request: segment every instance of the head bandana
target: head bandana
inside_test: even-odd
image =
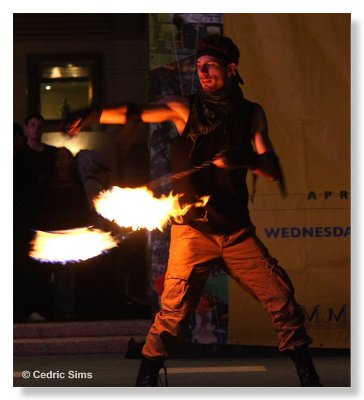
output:
[[[226,65],[233,63],[238,64],[238,60],[235,60],[225,53],[217,49],[210,48],[208,47],[207,47],[199,49],[196,53],[196,60],[201,57],[206,55],[211,56],[218,59],[224,63]],[[235,76],[238,82],[239,83],[243,85],[244,83],[237,69],[235,71]]]

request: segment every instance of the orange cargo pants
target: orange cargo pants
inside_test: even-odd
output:
[[[142,352],[145,357],[165,359],[172,353],[176,338],[181,338],[183,324],[188,322],[189,317],[195,310],[197,306],[212,265],[220,260],[223,268],[239,285],[257,299],[263,306],[271,317],[272,323],[277,335],[280,350],[295,349],[312,341],[306,332],[304,325],[305,318],[301,308],[297,303],[294,297],[294,288],[285,271],[277,264],[277,260],[271,257],[267,249],[255,234],[255,226],[250,226],[230,235],[210,234],[205,234],[187,225],[172,225],[169,260],[165,280],[164,290],[161,299],[161,311],[156,314],[154,322],[150,329]]]

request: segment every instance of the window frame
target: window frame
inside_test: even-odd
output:
[[[69,63],[75,64],[89,62],[88,66],[90,69],[90,80],[92,87],[92,97],[89,105],[92,106],[100,105],[102,102],[102,53],[58,53],[56,54],[28,54],[27,59],[27,115],[36,112],[41,114],[40,86],[42,81],[41,72],[42,68],[46,66],[48,67],[57,66]],[[46,119],[45,121],[48,129],[58,128],[61,118],[57,119]]]

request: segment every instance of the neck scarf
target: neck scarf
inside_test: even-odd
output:
[[[230,112],[239,101],[243,100],[243,94],[237,82],[233,80],[230,85],[212,93],[206,93],[201,90],[196,94],[191,109],[190,124],[190,128],[187,136],[195,143],[198,137],[202,135],[207,135],[214,131],[225,123]]]

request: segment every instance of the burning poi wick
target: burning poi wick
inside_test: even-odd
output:
[[[179,199],[182,195],[178,194],[174,195],[172,192],[168,195],[163,195],[159,198],[155,197],[152,191],[146,187],[130,188],[121,188],[114,185],[111,189],[101,192],[94,200],[94,205],[97,212],[106,219],[113,221],[121,227],[130,228],[135,231],[144,228],[150,231],[158,228],[161,232],[167,224],[173,220],[182,224],[182,217],[193,207],[204,207],[209,200],[209,196],[203,196],[194,203],[180,204]]]
[[[180,194],[163,195],[159,198],[154,197],[153,192],[145,187],[133,188],[121,188],[114,185],[110,190],[102,191],[94,200],[95,210],[105,218],[128,230],[123,232],[116,237],[112,236],[110,232],[106,232],[90,227],[59,231],[48,232],[36,231],[36,235],[31,244],[32,248],[29,256],[42,262],[63,263],[76,262],[88,259],[103,253],[118,245],[122,241],[135,231],[142,229],[152,230],[157,229],[162,231],[167,224],[173,220],[181,223],[184,215],[193,207],[204,207],[209,200],[209,196],[204,196],[192,203],[185,204],[181,206],[179,202]]]
[[[77,262],[89,259],[108,251],[118,245],[120,239],[112,236],[110,232],[106,232],[90,227],[84,227],[67,230],[46,232],[37,230],[34,238],[31,243],[31,249],[29,256],[41,262],[61,263],[65,264],[69,262]]]

